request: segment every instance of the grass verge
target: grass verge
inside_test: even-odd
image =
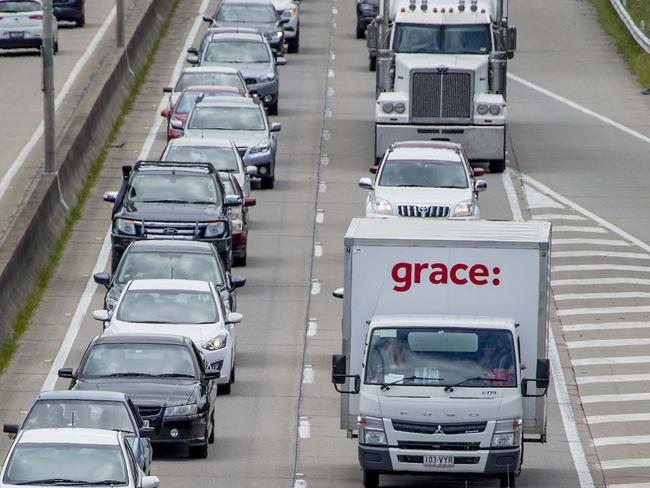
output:
[[[85,205],[88,200],[107,159],[109,148],[115,141],[124,123],[125,119],[130,113],[152,67],[160,47],[161,40],[167,35],[173,17],[179,5],[181,0],[176,0],[169,16],[161,27],[159,36],[155,42],[144,65],[133,80],[129,94],[122,104],[119,115],[113,124],[110,132],[100,153],[90,166],[89,171],[77,196],[75,204],[67,215],[64,225],[48,257],[47,263],[40,271],[37,277],[36,282],[25,303],[16,316],[12,327],[13,333],[0,347],[0,374],[5,370],[18,347],[20,338],[28,328],[31,320],[56,270],[68,242],[76,225],[80,219]]]
[[[650,88],[650,55],[644,52],[638,45],[619,18],[616,12],[611,5],[610,0],[591,0],[595,7],[598,15],[598,18],[603,28],[614,40],[618,52],[622,55],[630,70],[635,76],[643,88]],[[641,0],[634,4],[634,9],[639,15],[650,8],[647,4],[648,0]],[[632,0],[627,1],[632,4]]]

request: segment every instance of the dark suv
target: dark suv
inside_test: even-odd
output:
[[[70,21],[75,23],[77,27],[83,27],[85,24],[85,0],[53,0],[53,11],[55,16],[58,21]]]
[[[119,192],[107,192],[104,196],[105,201],[114,202],[112,217],[112,229],[111,272],[115,272],[124,251],[132,241],[146,239],[196,240],[209,242],[215,246],[226,268],[230,271],[232,256],[232,242],[228,204],[222,184],[211,163],[144,161],[139,161],[133,166],[123,166],[123,182]]]
[[[371,22],[379,15],[379,0],[357,0],[357,10],[356,38],[359,39],[364,38],[366,29]]]

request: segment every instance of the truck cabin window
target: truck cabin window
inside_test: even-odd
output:
[[[442,54],[489,54],[492,46],[490,26],[486,24],[472,25],[443,25],[398,23],[395,28],[393,43],[393,49],[395,53],[419,53]]]
[[[489,330],[426,328],[379,328],[373,332],[367,354],[365,384],[384,384],[391,383],[421,386],[449,386],[461,383],[463,387],[515,387],[517,383],[515,369],[514,341],[510,332],[503,330]]]

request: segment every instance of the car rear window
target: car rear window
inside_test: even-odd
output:
[[[21,12],[31,12],[43,10],[39,2],[31,1],[11,1],[9,2],[0,2],[0,12],[14,13]]]

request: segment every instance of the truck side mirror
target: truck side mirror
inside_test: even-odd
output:
[[[510,60],[514,57],[514,53],[517,47],[517,27],[508,27],[507,34],[507,56]]]
[[[346,363],[347,359],[345,355],[336,354],[332,356],[332,382],[335,384],[345,384],[346,380],[347,367]]]
[[[539,389],[546,389],[549,387],[550,379],[550,359],[537,359],[536,378],[536,387]]]

